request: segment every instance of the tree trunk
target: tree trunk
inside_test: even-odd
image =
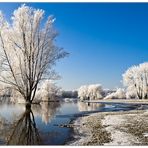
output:
[[[148,99],[147,93],[146,95],[145,93],[144,99]]]
[[[138,97],[141,101],[142,97],[142,96],[138,96]]]
[[[26,103],[26,107],[27,111],[29,109],[31,109],[31,101],[27,100]]]

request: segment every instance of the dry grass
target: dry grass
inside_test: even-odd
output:
[[[120,128],[119,126],[119,129],[127,133],[129,133],[136,137],[138,139],[139,143],[134,143],[134,145],[148,145],[148,136],[144,136],[144,133],[148,133],[148,115],[143,114],[139,114],[139,115],[132,116],[132,119],[131,116],[127,116],[125,121],[124,126],[123,124]]]
[[[148,135],[144,137],[144,133],[148,133],[148,111],[144,110],[131,110],[133,111],[129,111],[111,112],[102,112],[93,114],[87,117],[84,117],[80,118],[81,120],[78,132],[79,133],[80,128],[81,130],[81,134],[85,133],[84,134],[83,136],[87,137],[87,140],[83,140],[83,142],[77,142],[81,145],[102,145],[112,143],[112,141],[115,139],[112,139],[112,134],[114,134],[114,131],[109,132],[109,131],[105,129],[111,125],[103,125],[102,123],[104,118],[108,116],[115,116],[117,117],[116,119],[118,120],[118,114],[120,117],[120,119],[123,119],[123,123],[121,124],[117,124],[115,128],[114,126],[114,129],[127,134],[123,134],[127,136],[132,134],[131,138],[138,139],[135,141],[130,139],[128,139],[132,141],[131,144],[132,145],[148,145]],[[120,138],[119,136],[119,140],[120,142]]]
[[[86,128],[87,128],[91,131],[92,135],[90,139],[85,143],[83,144],[86,145],[104,145],[102,144],[107,143],[111,141],[111,138],[110,133],[107,132],[101,122],[101,120],[103,117],[103,116],[98,118],[92,117],[88,118],[86,125],[85,124]]]

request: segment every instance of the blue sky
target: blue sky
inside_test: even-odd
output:
[[[78,88],[81,85],[95,83],[101,83],[104,88],[113,88],[122,86],[121,79],[122,81],[122,75],[128,67],[147,61],[148,57],[148,3],[26,3],[26,4],[35,8],[40,8],[45,10],[46,16],[53,14],[56,18],[55,27],[59,33],[59,36],[57,37],[56,44],[61,47],[65,48],[66,51],[70,53],[69,57],[63,59],[58,62],[55,68],[58,73],[62,76],[62,79],[57,81],[57,84],[63,88],[63,89],[70,90]],[[8,19],[15,8],[16,9],[22,3],[0,3],[0,8],[5,14]]]

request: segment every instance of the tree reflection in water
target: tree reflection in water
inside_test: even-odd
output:
[[[51,103],[47,102],[43,102],[42,104],[41,102],[41,112],[42,120],[46,125],[54,118],[56,113],[58,110],[60,106],[60,103],[58,102],[49,102]]]
[[[77,106],[78,104],[78,110],[81,111],[94,111],[99,109],[100,108],[104,107],[105,105],[104,104],[94,103],[89,103],[89,104],[84,102],[78,101]]]
[[[40,116],[42,120],[45,124],[49,123],[54,117],[60,106],[60,103],[54,102],[43,102],[39,105],[32,105],[32,110],[30,109],[26,109],[26,111],[25,111],[17,122],[13,124],[13,128],[11,136],[9,137],[8,138],[7,144],[10,145],[37,145],[44,144],[45,137],[46,139],[47,137],[49,142],[51,140],[54,135],[53,131],[50,133],[49,131],[48,134],[41,131],[40,135],[39,136],[39,132],[36,126],[35,119],[36,116]]]
[[[18,121],[14,127],[14,129],[9,139],[8,140],[7,144],[10,145],[37,145],[41,144],[41,140],[37,127],[36,129],[36,125],[33,113],[31,109],[27,109],[25,112]]]
[[[43,122],[47,125],[49,122],[50,124],[50,121],[54,118],[56,113],[58,112],[61,105],[61,103],[59,102],[41,102],[40,105],[32,105],[32,110],[35,116],[40,116],[42,118],[42,122]]]

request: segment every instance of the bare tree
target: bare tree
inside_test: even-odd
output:
[[[36,93],[37,87],[41,80],[46,79],[54,79],[56,75],[53,69],[53,67],[58,59],[64,58],[68,54],[61,48],[55,46],[55,39],[58,33],[54,30],[53,25],[55,19],[51,16],[49,16],[45,24],[42,23],[43,21],[44,10],[34,9],[25,5],[23,5],[14,11],[12,18],[12,23],[8,23],[5,19],[2,13],[0,13],[0,81],[6,84],[14,89],[19,92],[26,101],[26,104],[30,106],[34,98]]]

